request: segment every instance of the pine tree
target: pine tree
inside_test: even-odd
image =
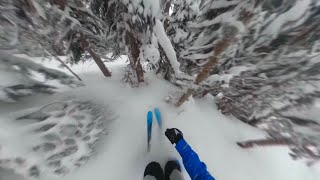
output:
[[[5,141],[0,142],[2,151],[0,158],[0,167],[11,170],[18,174],[23,176],[28,179],[39,179],[47,176],[60,177],[65,175],[87,162],[94,152],[95,143],[102,137],[104,131],[103,120],[107,119],[102,115],[102,111],[100,107],[89,101],[79,100],[63,100],[51,103],[41,107],[34,107],[31,109],[18,111],[7,118],[7,122],[2,124],[0,131],[8,133],[12,131],[12,134],[7,136]],[[18,147],[22,149],[17,150]]]
[[[91,7],[92,11],[106,23],[110,28],[107,36],[112,38],[110,39],[115,43],[114,50],[117,54],[124,54],[128,55],[130,63],[130,69],[133,69],[135,72],[135,76],[139,83],[144,82],[144,71],[142,66],[142,62],[144,58],[141,52],[144,45],[151,42],[152,34],[152,29],[154,22],[154,16],[152,6],[143,4],[143,1],[117,1],[113,0],[107,1],[96,0],[91,2]]]
[[[173,1],[164,0],[162,3],[162,11],[164,16],[163,23],[164,29],[167,34],[176,53],[176,58],[182,65],[179,64],[179,68],[173,68],[171,61],[167,56],[161,45],[159,45],[160,56],[160,60],[158,64],[158,68],[157,73],[161,72],[164,74],[164,78],[177,85],[180,86],[177,82],[184,81],[186,76],[182,76],[178,75],[175,71],[180,70],[184,71],[185,69],[183,66],[186,62],[182,55],[185,50],[189,45],[191,40],[190,39],[192,31],[188,27],[188,23],[189,23],[195,20],[198,14],[198,1],[189,1],[171,0]],[[171,14],[169,14],[170,7],[172,10]]]
[[[172,62],[177,63],[177,58],[173,49],[167,46],[171,45],[166,34],[163,34],[164,25],[159,23],[161,17],[159,8],[160,6],[157,1],[116,1],[112,0],[108,1],[95,0],[91,4],[92,11],[106,23],[110,28],[107,36],[115,44],[113,51],[119,54],[124,54],[128,55],[130,64],[127,69],[125,79],[133,83],[135,78],[138,83],[144,82],[144,71],[143,64],[145,64],[152,69],[157,69],[157,73],[163,72],[166,79],[174,79],[172,74],[175,73],[172,67]],[[170,1],[161,3],[161,8],[165,9],[166,7],[170,7]],[[159,40],[165,40],[161,43],[168,43],[164,48]],[[162,12],[164,13],[169,9],[168,8]],[[168,57],[168,53],[172,54]],[[132,76],[136,77],[128,77],[128,75]]]
[[[1,76],[0,89],[0,101],[9,102],[15,102],[23,97],[41,93],[50,94],[56,92],[59,87],[63,86],[72,88],[80,86],[81,84],[73,78],[66,74],[62,72],[48,68],[25,58],[15,56],[8,53],[4,51],[0,51],[0,72]],[[60,83],[51,83],[55,81]]]
[[[3,117],[6,123],[2,123],[0,131],[7,134],[6,141],[1,141],[1,148],[0,167],[13,171],[27,178],[43,178],[43,174],[61,176],[71,171],[85,163],[93,153],[95,143],[101,136],[103,131],[102,118],[100,107],[96,107],[94,103],[83,100],[63,100],[45,105],[41,108],[23,104],[27,99],[22,97],[30,96],[44,94],[51,94],[67,87],[73,88],[82,85],[72,77],[60,71],[48,68],[43,64],[30,59],[36,56],[53,57],[60,61],[64,66],[69,68],[57,55],[66,55],[72,43],[76,40],[82,40],[82,47],[78,47],[79,52],[77,56],[81,57],[85,50],[89,51],[101,44],[99,35],[104,35],[100,30],[103,22],[82,8],[81,4],[74,4],[69,0],[67,5],[64,0],[54,0],[49,2],[32,0],[14,1],[0,0],[1,11],[0,16],[0,80],[0,101],[5,105],[12,103],[17,114],[11,112],[11,117]],[[15,54],[28,54],[31,58],[20,57]],[[93,20],[98,29],[92,29],[90,24]],[[44,101],[47,96],[41,96]],[[86,44],[95,44],[93,47]]]
[[[2,14],[4,23],[2,24],[3,28],[14,29],[10,32],[15,32],[10,44],[3,44],[3,48],[7,50],[11,49],[15,49],[22,53],[32,56],[42,56],[53,57],[62,63],[66,67],[76,76],[74,72],[63,62],[57,56],[70,54],[70,49],[73,55],[72,60],[74,62],[78,62],[85,52],[86,49],[98,64],[104,74],[107,76],[111,75],[105,66],[101,67],[102,62],[100,57],[92,49],[98,49],[106,55],[108,52],[108,45],[101,40],[105,30],[103,22],[84,7],[84,2],[78,1],[68,1],[64,0],[56,1],[50,1],[51,5],[46,3],[47,2],[34,0],[22,1],[16,1],[12,2],[4,0],[1,2],[3,6],[12,7]],[[85,40],[86,47],[80,47],[79,45],[80,37]],[[87,43],[91,41],[92,43]]]
[[[193,84],[191,84],[184,95],[179,100],[176,104],[178,106],[182,105],[189,97],[196,93],[199,88],[202,89],[202,85],[212,73],[213,70],[227,57],[234,54],[236,46],[241,39],[243,28],[247,22],[246,19],[241,18],[240,14],[247,11],[245,9],[252,7],[248,1],[242,1],[238,6],[243,8],[232,9],[225,13],[229,15],[227,18],[220,17],[225,14],[220,14],[220,3],[223,5],[228,5],[227,1],[219,1],[219,3],[211,2],[213,7],[207,2],[209,4],[204,4],[205,9],[203,10],[202,17],[199,17],[198,22],[190,25],[194,30],[192,45],[185,53],[190,56],[185,56],[186,66],[189,70],[189,72],[196,72],[197,76]],[[213,18],[210,20],[206,19],[208,18]]]
[[[193,94],[201,96],[210,93],[217,96],[217,104],[223,113],[234,115],[239,119],[254,126],[266,130],[270,136],[266,139],[257,140],[240,143],[241,146],[246,147],[253,145],[287,145],[292,151],[291,156],[296,159],[306,159],[310,165],[319,159],[320,145],[317,131],[319,124],[316,118],[311,118],[319,96],[318,88],[319,83],[318,58],[319,49],[318,42],[319,37],[317,24],[319,20],[317,13],[320,7],[316,1],[249,1],[226,1],[214,0],[205,2],[201,8],[201,17],[190,26],[195,28],[195,40],[189,51],[195,58],[186,60],[189,71],[198,75],[194,83],[180,100],[177,105],[181,104]],[[225,42],[222,35],[229,31],[224,30],[227,24],[233,26],[237,33],[233,42],[227,47],[218,42]],[[217,55],[216,51],[223,50],[220,57],[213,60]],[[310,133],[306,134],[301,129],[308,128]]]
[[[316,109],[316,103],[320,95],[317,89],[319,88],[319,71],[315,70],[318,66],[319,62],[318,55],[318,28],[316,25],[320,20],[317,14],[320,7],[316,2],[299,2],[286,1],[280,4],[267,1],[258,5],[261,11],[265,13],[267,17],[275,14],[273,18],[266,19],[260,14],[255,16],[258,21],[252,22],[250,31],[252,35],[248,35],[243,41],[243,45],[239,53],[239,60],[234,62],[232,66],[239,66],[256,67],[242,73],[237,77],[230,80],[229,87],[222,91],[224,96],[218,104],[223,108],[228,106],[229,111],[240,119],[257,127],[263,127],[273,139],[287,138],[290,143],[289,146],[292,151],[291,156],[296,159],[306,159],[309,165],[320,159],[320,144],[318,131],[319,125],[317,118],[313,118],[311,109]],[[296,13],[296,9],[302,5],[299,3],[304,3],[305,6]],[[302,132],[301,129],[308,129],[309,133]],[[290,19],[284,18],[290,16]],[[293,12],[296,16],[292,16]],[[276,126],[278,130],[274,130]]]
[[[184,54],[188,52],[187,50],[192,43],[194,35],[195,30],[189,27],[190,23],[194,22],[199,16],[199,1],[189,1],[175,0],[174,2],[173,0],[173,5],[172,14],[171,14],[169,23],[167,33],[177,53],[178,60],[182,62],[180,63],[187,64],[185,59],[188,59],[188,54]],[[184,67],[180,67],[184,69],[186,68]]]

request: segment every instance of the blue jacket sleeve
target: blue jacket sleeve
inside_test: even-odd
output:
[[[213,176],[208,172],[205,163],[201,162],[198,156],[191,148],[184,139],[180,139],[176,146],[176,148],[177,150],[181,156],[182,157],[184,166],[192,180],[215,180]]]

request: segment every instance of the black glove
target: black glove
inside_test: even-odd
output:
[[[179,129],[173,128],[171,129],[167,129],[165,133],[165,134],[172,144],[176,144],[180,141],[179,140],[183,138],[183,134]]]

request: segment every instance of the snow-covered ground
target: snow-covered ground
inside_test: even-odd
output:
[[[165,128],[178,127],[184,134],[185,138],[208,166],[208,170],[219,180],[320,180],[320,164],[310,167],[300,162],[292,161],[288,154],[288,149],[284,147],[268,147],[245,150],[238,147],[235,142],[250,139],[264,137],[264,133],[247,125],[235,119],[221,115],[214,104],[213,97],[208,96],[202,99],[189,102],[180,108],[175,107],[164,100],[170,92],[179,90],[171,84],[158,77],[152,72],[146,74],[147,84],[135,89],[121,82],[125,66],[125,56],[121,61],[106,64],[113,73],[112,78],[105,78],[95,64],[89,63],[72,67],[85,82],[86,86],[67,92],[57,94],[46,100],[42,99],[32,102],[26,101],[18,106],[38,106],[47,101],[72,95],[89,99],[110,108],[113,112],[113,119],[106,122],[108,134],[99,142],[95,156],[83,166],[59,180],[135,180],[142,179],[145,166],[152,161],[157,161],[164,165],[167,160],[174,159],[181,160],[174,148],[164,135]],[[147,153],[146,118],[147,112],[158,106],[163,115],[163,129],[159,129],[154,122],[153,126],[153,133],[151,151]],[[7,172],[2,174],[1,180],[23,180]],[[15,109],[9,107],[0,109],[0,113],[9,113]],[[190,179],[184,170],[185,179]],[[41,180],[51,180],[53,179],[41,178]]]

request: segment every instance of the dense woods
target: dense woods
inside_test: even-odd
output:
[[[320,160],[320,120],[316,113],[320,106],[320,26],[320,2],[315,0],[146,0],[0,0],[0,100],[2,104],[19,102],[22,98],[40,93],[56,93],[56,86],[37,81],[34,77],[34,73],[40,74],[50,81],[56,80],[61,85],[73,88],[83,85],[79,76],[72,71],[72,65],[86,61],[93,61],[99,68],[107,81],[113,74],[104,62],[114,62],[122,55],[128,56],[127,68],[121,73],[125,82],[130,84],[133,88],[148,84],[145,75],[145,71],[151,71],[180,88],[181,92],[176,102],[171,102],[175,106],[181,106],[191,98],[201,98],[208,95],[214,96],[218,109],[225,115],[235,117],[239,120],[252,126],[266,131],[269,136],[263,139],[250,139],[244,142],[234,142],[243,148],[253,148],[257,146],[287,146],[291,149],[290,156],[296,160],[304,160],[309,166]],[[31,62],[30,57],[43,57],[58,61],[62,67],[67,68],[73,76],[48,68],[44,64]],[[65,108],[77,107],[83,114],[78,102],[64,102]],[[16,168],[13,164],[0,164],[0,166],[7,168]],[[37,171],[33,168],[30,176],[38,176]],[[62,174],[68,169],[62,169],[55,174]],[[90,117],[97,123],[99,117]],[[29,58],[17,56],[28,54]]]

